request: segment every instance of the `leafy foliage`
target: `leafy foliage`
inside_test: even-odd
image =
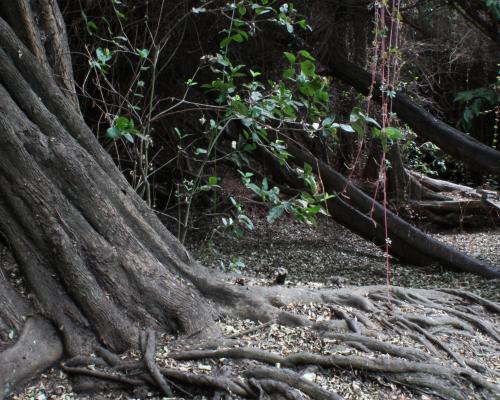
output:
[[[455,101],[464,104],[466,104],[460,124],[464,129],[469,130],[471,129],[474,119],[483,113],[487,113],[492,108],[500,107],[500,94],[495,87],[489,87],[487,88],[480,88],[467,91],[463,91],[457,94]]]

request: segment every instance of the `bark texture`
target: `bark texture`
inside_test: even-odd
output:
[[[137,330],[140,324],[192,334],[198,331],[210,332],[213,327],[214,311],[193,284],[183,278],[192,275],[201,277],[198,267],[179,243],[162,225],[130,187],[89,130],[81,117],[68,102],[51,75],[19,40],[5,21],[0,19],[0,124],[1,160],[0,229],[6,237],[29,285],[35,293],[40,309],[63,330],[67,352],[76,354],[89,349],[89,339],[95,336],[115,350],[123,350],[137,343]]]
[[[63,353],[63,346],[57,331],[51,323],[38,315],[34,306],[25,298],[20,295],[13,288],[0,269],[0,333],[10,332],[10,337],[0,337],[0,345],[4,340],[9,344],[7,348],[0,352],[0,399],[4,399],[19,385],[24,383],[43,371],[58,361]],[[15,344],[10,345],[10,338],[16,339]]]

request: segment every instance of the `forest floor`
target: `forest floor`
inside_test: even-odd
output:
[[[193,234],[188,247],[195,257],[205,266],[229,271],[228,280],[241,284],[272,285],[272,276],[278,267],[288,270],[286,285],[335,288],[368,285],[385,285],[387,281],[386,260],[380,250],[327,218],[322,219],[316,227],[300,224],[289,218],[285,218],[269,226],[263,219],[255,224],[255,229],[240,239],[215,234],[209,242],[206,235],[209,229],[201,229]],[[353,370],[312,368],[300,371],[301,375],[325,388],[334,390],[345,399],[362,400],[417,400],[439,399],[430,393],[408,389],[382,377]],[[500,285],[498,281],[490,281],[473,275],[443,270],[439,267],[416,267],[393,262],[390,266],[390,281],[391,285],[418,288],[462,288],[494,301],[500,301]],[[239,337],[242,343],[282,354],[304,351],[325,354],[334,353],[368,355],[334,340],[320,339],[316,333],[306,328],[293,328],[272,324]],[[153,392],[108,392],[89,396],[74,394],[70,381],[62,371],[53,369],[11,398],[16,400],[131,399],[163,399]],[[445,232],[433,234],[439,239],[493,265],[500,265],[500,228],[474,232]],[[224,364],[241,369],[241,361],[219,360],[180,362],[165,357],[173,346],[172,338],[163,337],[157,352],[157,362],[162,367],[174,367],[182,370],[203,373],[220,373]],[[472,351],[464,337],[446,337],[447,342],[461,355],[487,366],[500,374],[500,350],[496,343],[490,343],[497,352],[482,354]],[[321,304],[288,304],[287,309],[316,321],[329,318],[329,308]],[[248,320],[223,319],[219,324],[228,337],[256,327],[258,323]],[[400,335],[390,343],[418,347],[409,338]],[[132,358],[139,358],[140,354],[128,354]]]

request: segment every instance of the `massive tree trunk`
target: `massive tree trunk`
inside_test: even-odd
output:
[[[444,367],[425,353],[385,344],[397,331],[374,334],[369,317],[384,308],[386,288],[373,287],[358,289],[324,290],[257,287],[249,288],[225,283],[221,276],[200,266],[131,188],[85,123],[77,108],[71,77],[66,67],[61,69],[64,79],[48,64],[64,46],[64,31],[53,26],[46,29],[59,35],[55,46],[43,42],[29,3],[25,0],[18,0],[0,5],[0,236],[12,253],[29,294],[26,299],[15,290],[4,265],[0,266],[0,400],[6,397],[15,385],[31,377],[63,356],[72,359],[64,367],[67,372],[125,384],[157,386],[168,398],[173,394],[164,377],[181,384],[198,385],[246,397],[261,397],[264,392],[285,394],[290,398],[299,398],[292,386],[316,399],[339,398],[290,370],[256,368],[246,372],[243,379],[238,375],[226,377],[201,376],[171,369],[160,369],[154,362],[154,331],[170,332],[191,338],[219,338],[221,334],[215,321],[221,313],[263,321],[275,321],[282,324],[314,327],[328,333],[331,329],[355,333],[336,337],[340,340],[401,358],[365,361],[362,357],[337,355],[333,357],[304,354],[291,359],[253,349],[229,349],[225,352],[172,353],[169,357],[177,359],[222,358],[253,358],[262,363],[281,364],[291,368],[305,364],[318,364],[328,368],[338,366],[386,374],[408,386],[427,387],[441,395],[451,394],[456,398],[465,398],[454,386],[462,384],[467,395],[475,390],[484,395],[495,393],[496,387],[483,377],[478,366],[454,368],[447,361]],[[497,329],[479,317],[488,311],[499,312],[497,305],[469,294],[417,291],[394,288],[395,301],[404,308],[413,303],[456,314],[494,339],[499,341]],[[341,312],[341,319],[314,324],[305,317],[284,311],[282,307],[294,301],[327,303],[355,307],[352,318]],[[83,364],[120,368],[121,359],[109,351],[120,352],[130,348],[141,348],[146,363],[128,363],[127,368],[133,376],[75,367],[75,356],[85,356]],[[472,314],[450,310],[450,304],[462,303],[465,298],[481,308]],[[427,331],[395,314],[379,325],[391,327],[391,318],[398,318],[405,330]],[[52,13],[46,19],[49,25],[60,19],[56,2],[40,0],[40,5],[51,5]],[[4,333],[10,330],[21,333],[17,342],[4,350]],[[419,322],[424,326],[430,322],[424,316]],[[91,353],[98,353],[100,358],[88,358]],[[364,327],[358,327],[358,316]]]
[[[137,346],[140,330],[146,327],[178,334],[207,337],[220,336],[215,323],[218,313],[210,298],[221,307],[230,303],[236,310],[240,302],[252,312],[258,310],[253,301],[226,286],[192,259],[188,253],[133,190],[89,129],[69,96],[60,89],[67,84],[54,78],[54,71],[45,60],[50,59],[39,46],[28,48],[19,38],[25,39],[26,44],[39,43],[35,36],[18,35],[2,17],[16,21],[16,15],[28,14],[30,23],[15,25],[21,31],[38,32],[26,1],[20,0],[8,5],[3,2],[0,11],[0,228],[3,239],[12,251],[27,286],[36,302],[34,308],[7,307],[18,302],[2,289],[9,285],[3,281],[0,299],[1,326],[19,331],[22,318],[38,312],[57,327],[62,338],[66,355],[89,354],[98,343],[118,352]],[[12,383],[27,377],[17,369],[12,377],[6,375],[11,357],[6,351],[0,361],[0,387],[8,391]],[[34,373],[40,365],[26,361],[28,370]],[[44,366],[58,354],[56,349],[48,353]],[[19,11],[18,5],[27,5]]]
[[[138,325],[150,325],[188,333],[212,330],[214,313],[209,304],[202,302],[199,290],[182,278],[193,275],[200,277],[199,268],[180,244],[162,225],[131,188],[92,134],[50,75],[47,64],[41,64],[21,42],[4,20],[0,20],[0,99],[1,161],[0,228],[20,265],[27,283],[34,291],[40,307],[58,326],[64,326],[66,349],[71,354],[80,353],[91,344],[85,339],[85,331],[92,330],[105,343],[115,350],[123,350],[136,342]]]

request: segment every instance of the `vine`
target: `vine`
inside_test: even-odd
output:
[[[392,126],[395,116],[392,110],[392,100],[396,97],[399,69],[399,60],[400,56],[398,48],[401,17],[399,0],[375,0],[373,4],[374,14],[374,36],[373,47],[374,51],[371,69],[372,73],[372,84],[367,109],[368,114],[370,110],[370,100],[375,89],[381,97],[381,110],[380,114],[381,128],[377,127],[372,128],[373,136],[379,138],[382,144],[382,157],[380,163],[379,178],[375,189],[374,203],[381,184],[383,197],[385,244],[386,276],[387,286],[390,287],[391,277],[391,265],[390,250],[391,242],[388,231],[387,212],[388,205],[387,198],[387,169],[390,165],[387,156],[389,149],[389,144],[401,139],[402,135],[400,130]]]

